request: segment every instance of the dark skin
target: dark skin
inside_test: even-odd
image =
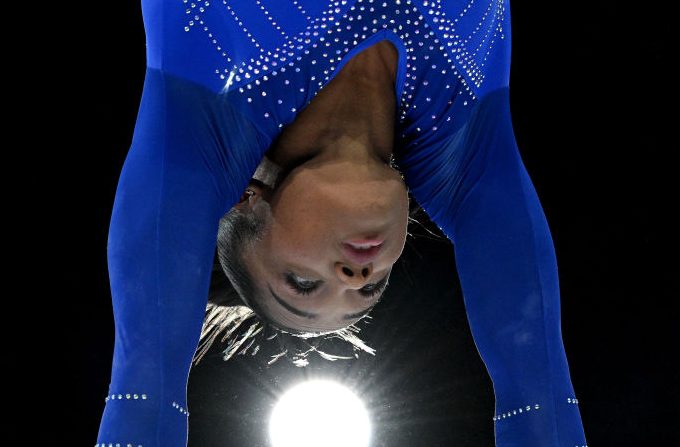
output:
[[[395,83],[398,64],[398,52],[391,42],[384,40],[355,55],[282,133],[266,155],[289,173],[274,190],[252,184],[248,188],[255,193],[235,206],[245,210],[263,200],[270,204],[273,223],[264,234],[244,255],[244,261],[263,297],[259,304],[270,317],[285,326],[305,331],[331,331],[346,327],[361,318],[345,319],[346,315],[359,313],[375,304],[380,296],[366,297],[360,293],[386,276],[403,251],[408,221],[408,193],[400,174],[389,166],[393,146],[396,111]],[[342,241],[378,237],[385,241],[378,256],[369,262],[355,264],[342,253]],[[304,286],[315,284],[319,287],[310,295],[299,295],[284,281],[286,271],[294,273],[296,282]],[[269,288],[288,305],[318,316],[313,318],[293,314],[271,296]]]
[[[363,143],[363,152],[370,153],[387,162],[392,152],[396,102],[394,91],[398,58],[398,50],[388,41],[382,41],[359,53],[346,64],[332,81],[321,90],[308,106],[299,112],[294,122],[283,131],[275,145],[266,155],[284,169],[294,165],[296,159],[302,159],[314,154],[317,147],[326,148],[342,138],[354,138]]]

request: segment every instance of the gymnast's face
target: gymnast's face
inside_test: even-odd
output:
[[[364,165],[338,163],[322,163],[312,160],[292,170],[274,191],[250,185],[257,195],[243,200],[237,207],[255,207],[263,205],[269,214],[268,223],[260,238],[243,250],[242,260],[258,290],[257,305],[273,322],[285,327],[307,332],[331,332],[346,327],[362,318],[378,301],[387,283],[392,267],[403,251],[407,232],[409,204],[408,193],[400,174],[386,164]],[[383,241],[378,249],[371,249],[375,253],[356,252],[342,242],[375,238]]]

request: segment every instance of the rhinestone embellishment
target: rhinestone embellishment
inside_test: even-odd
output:
[[[108,395],[105,399],[105,402],[112,400],[147,400],[147,394],[128,393],[122,394],[114,394],[116,393]]]
[[[532,405],[526,405],[525,407],[521,407],[517,409],[510,410],[499,415],[493,416],[493,421],[497,421],[501,419],[508,418],[518,414],[529,412],[533,410],[540,410],[540,404],[536,403]]]

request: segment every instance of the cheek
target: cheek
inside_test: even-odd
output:
[[[271,236],[271,248],[277,252],[285,250],[286,253],[318,251],[318,247],[326,245],[330,236],[329,226],[328,222],[334,219],[326,205],[326,200],[309,190],[303,198],[302,194],[295,195],[293,190],[281,195],[280,200],[272,207],[273,222]]]
[[[310,217],[300,218],[294,216],[290,219],[282,219],[278,220],[272,225],[272,229],[269,240],[269,254],[279,260],[286,262],[296,262],[300,264],[304,263],[308,265],[321,262],[319,255],[323,252],[322,247],[328,247],[328,242],[329,232],[325,230],[323,224],[316,219]]]

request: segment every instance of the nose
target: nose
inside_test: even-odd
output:
[[[373,268],[372,264],[367,264],[362,266],[352,265],[342,262],[337,262],[335,268],[336,268],[336,272],[340,280],[353,288],[360,288],[366,285],[373,272]]]

